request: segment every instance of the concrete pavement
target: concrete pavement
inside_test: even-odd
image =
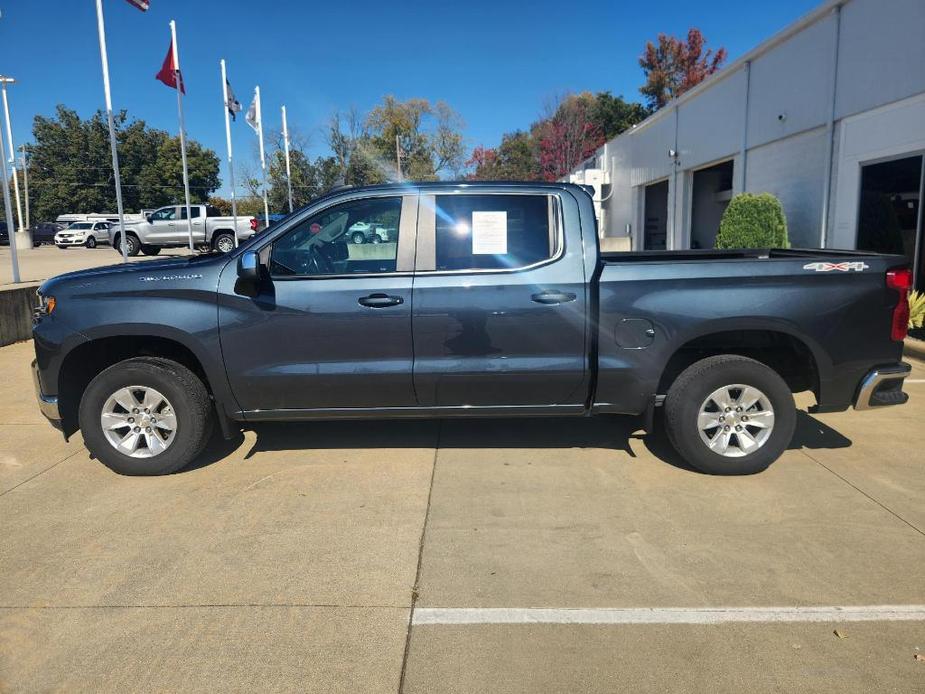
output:
[[[18,257],[21,281],[26,282],[40,281],[56,275],[87,268],[100,267],[120,263],[122,257],[109,245],[101,245],[93,249],[78,247],[61,250],[52,245],[43,245],[37,248],[19,250]],[[12,283],[12,274],[11,253],[8,246],[1,246],[0,251],[0,288]],[[187,255],[188,249],[163,249],[158,257]],[[152,259],[148,256],[141,255],[129,259],[130,262],[141,262]]]
[[[748,478],[712,478],[690,471],[671,454],[661,436],[645,437],[627,419],[321,423],[263,426],[229,443],[215,441],[199,465],[170,477],[145,479],[119,477],[88,457],[78,435],[68,445],[42,420],[34,404],[28,368],[32,345],[23,342],[0,350],[0,494],[0,691],[97,690],[238,691],[428,692],[799,691],[925,691],[925,621],[840,623],[414,625],[411,608],[728,607],[925,604],[925,430],[925,369],[917,364],[910,405],[886,411],[801,417],[792,449],[766,473]]]

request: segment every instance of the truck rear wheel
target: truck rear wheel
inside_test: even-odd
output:
[[[140,242],[134,234],[129,233],[125,235],[127,244],[126,253],[129,256],[137,256],[140,250],[141,246]],[[121,235],[117,234],[113,240],[113,247],[120,255],[122,252],[121,239]]]
[[[126,475],[160,475],[172,473],[190,464],[203,449],[211,433],[212,417],[209,395],[202,381],[186,367],[170,360],[151,357],[142,357],[122,361],[104,370],[91,381],[81,399],[79,410],[79,424],[86,446],[95,457],[115,472]]]
[[[214,249],[222,253],[228,253],[234,250],[235,247],[234,236],[230,233],[221,232],[223,233],[216,234],[212,241],[212,245]]]
[[[665,403],[665,420],[668,437],[673,446],[686,462],[702,472],[721,475],[745,475],[763,471],[781,455],[791,441],[796,421],[796,409],[789,387],[776,372],[758,361],[737,355],[720,355],[698,361],[680,374],[669,390]]]

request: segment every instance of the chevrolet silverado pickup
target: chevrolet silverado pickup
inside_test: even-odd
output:
[[[141,220],[124,222],[128,256],[137,256],[140,251],[145,255],[157,255],[162,249],[188,246],[191,227],[194,245],[226,253],[238,246],[234,236],[240,241],[250,238],[258,230],[255,217],[239,215],[235,223],[235,218],[221,215],[217,209],[210,205],[190,205],[191,223],[187,223],[187,210],[185,205],[172,205],[156,209]],[[109,233],[112,246],[121,254],[121,234],[118,223],[111,225]]]
[[[339,190],[316,201],[230,252],[85,270],[53,278],[40,286],[34,324],[35,383],[41,411],[68,436],[79,430],[91,454],[117,472],[135,475],[169,474],[191,463],[203,449],[214,422],[229,439],[237,429],[272,420],[623,415],[641,416],[642,427],[650,431],[658,408],[673,447],[694,469],[715,474],[751,474],[767,468],[790,444],[796,421],[794,392],[813,391],[816,411],[881,408],[906,402],[902,386],[910,367],[901,361],[911,275],[903,257],[850,251],[782,249],[600,253],[592,200],[582,187],[568,184],[425,183]],[[360,224],[396,229],[393,239],[376,244],[353,244],[348,230]]]

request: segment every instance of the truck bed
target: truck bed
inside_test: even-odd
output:
[[[849,258],[878,257],[877,253],[862,251],[838,249],[737,249],[733,250],[715,249],[691,250],[658,250],[623,252],[615,251],[601,252],[600,257],[606,263],[662,262],[695,261],[738,260],[785,259],[844,257]]]

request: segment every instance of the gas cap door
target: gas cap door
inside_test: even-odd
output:
[[[624,318],[617,323],[615,330],[615,340],[618,346],[625,349],[644,349],[651,345],[655,337],[655,329],[653,324],[650,320],[641,318]]]

